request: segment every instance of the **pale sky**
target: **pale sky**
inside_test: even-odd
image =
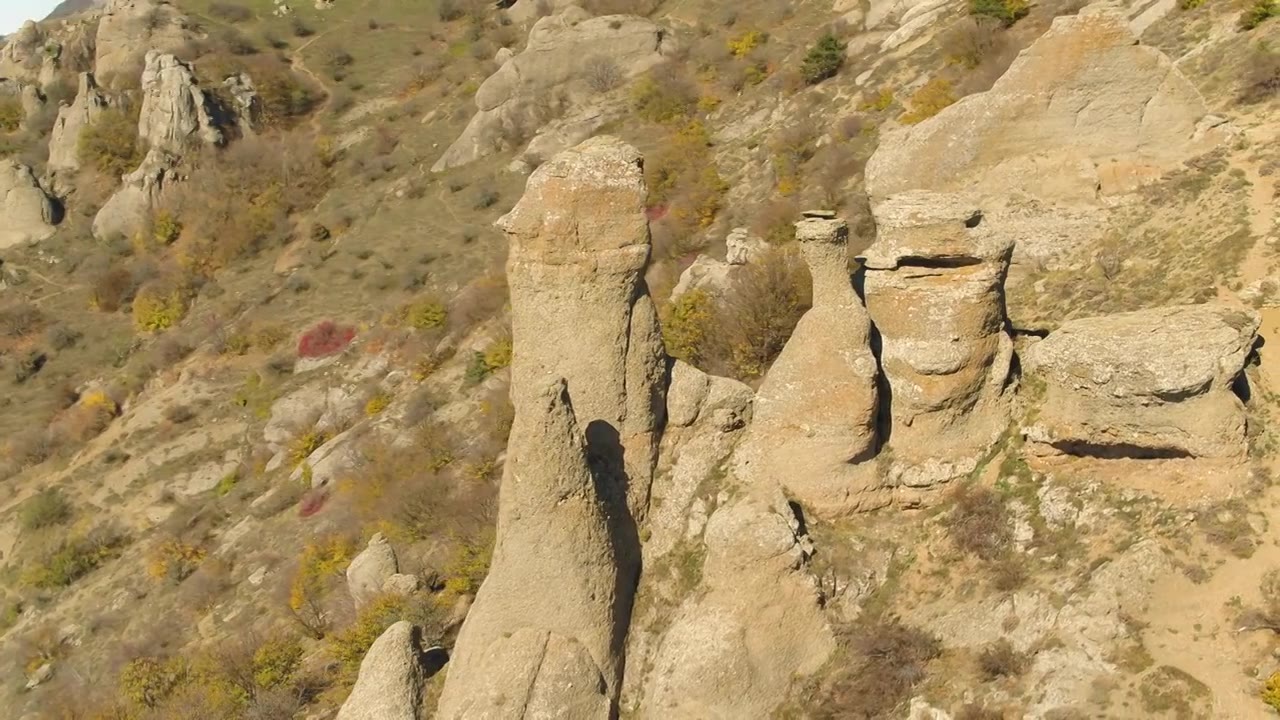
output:
[[[0,0],[0,35],[6,35],[20,28],[25,21],[29,19],[37,20],[42,19],[56,7],[60,0]]]

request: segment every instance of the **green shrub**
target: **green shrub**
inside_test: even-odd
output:
[[[662,327],[663,338],[667,351],[671,356],[695,366],[701,366],[707,337],[714,310],[710,296],[704,290],[691,290],[678,297],[669,304],[663,318]]]
[[[917,90],[909,101],[910,109],[899,118],[903,124],[917,124],[937,114],[945,108],[955,103],[956,99],[950,82],[943,78],[934,78]]]
[[[112,178],[118,178],[136,169],[140,164],[145,153],[137,134],[137,120],[119,109],[107,109],[102,112],[95,121],[83,129],[77,141],[77,155],[81,162]]]
[[[667,63],[654,68],[637,80],[631,91],[631,97],[633,106],[640,117],[651,122],[667,123],[683,120],[692,115],[697,106],[699,95],[697,87],[674,65]]]
[[[845,48],[843,43],[830,32],[821,37],[805,56],[801,68],[801,74],[807,84],[813,85],[836,75],[842,66],[845,58]]]
[[[303,649],[296,638],[285,636],[278,636],[263,643],[253,654],[252,666],[254,682],[260,688],[271,689],[288,683],[295,675],[301,664]]]
[[[19,521],[22,528],[27,531],[33,531],[62,524],[69,520],[72,514],[72,507],[70,501],[57,488],[47,488],[25,502],[19,509]]]
[[[408,305],[404,310],[403,316],[406,324],[415,329],[422,330],[438,328],[444,325],[448,318],[446,307],[441,303],[432,299],[427,299]]]
[[[25,119],[25,112],[19,99],[15,97],[7,97],[5,98],[0,98],[0,132],[4,132],[9,133],[17,131],[21,126]]]
[[[112,558],[116,557],[127,542],[127,537],[112,527],[103,527],[82,536],[75,536],[65,539],[47,555],[26,569],[22,577],[23,584],[40,589],[50,589],[68,586]]]
[[[1253,4],[1243,13],[1240,19],[1240,27],[1244,30],[1252,30],[1271,18],[1280,17],[1280,0],[1254,0]]]
[[[1029,0],[970,0],[969,11],[971,15],[990,17],[999,21],[1007,27],[1012,25],[1018,20],[1027,15],[1030,10]]]
[[[133,300],[132,313],[135,328],[141,332],[158,332],[172,328],[182,320],[187,311],[187,295],[182,289],[167,283],[160,282],[144,285]]]
[[[182,684],[187,680],[190,670],[185,660],[179,657],[166,660],[144,657],[129,662],[122,670],[119,681],[121,693],[134,704],[148,708],[154,708],[168,697]]]
[[[1261,691],[1261,698],[1264,703],[1275,710],[1280,711],[1280,671],[1275,671],[1267,679]]]

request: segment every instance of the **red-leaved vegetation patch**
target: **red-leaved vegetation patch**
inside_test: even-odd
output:
[[[299,516],[303,518],[311,517],[317,514],[324,506],[329,498],[329,493],[327,489],[320,488],[308,491],[303,497],[299,504]]]
[[[335,354],[345,349],[353,340],[356,334],[356,328],[349,326],[341,326],[330,320],[326,320],[319,323],[301,336],[298,343],[297,353],[299,357],[310,358],[324,357]]]

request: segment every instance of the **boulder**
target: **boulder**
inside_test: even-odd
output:
[[[58,207],[41,186],[30,167],[11,159],[0,160],[0,250],[28,242],[43,240],[55,233],[55,226],[60,219]]]
[[[335,720],[419,720],[421,716],[423,690],[427,677],[419,630],[407,621],[400,621],[388,628],[372,645],[361,662],[357,680],[350,694],[338,712]]]
[[[176,180],[177,158],[158,148],[153,148],[147,154],[139,168],[122,178],[122,185],[103,206],[94,218],[92,231],[95,238],[103,240],[116,236],[131,238],[147,227],[165,189]]]
[[[70,104],[61,106],[50,134],[48,168],[51,174],[73,173],[79,169],[78,145],[81,132],[95,121],[111,104],[109,97],[100,90],[92,73],[80,73],[78,92]]]
[[[475,161],[494,152],[512,148],[514,140],[529,137],[549,121],[590,103],[600,93],[589,85],[590,60],[614,64],[620,82],[633,77],[662,61],[671,48],[670,32],[646,19],[619,15],[593,18],[581,8],[571,7],[557,15],[542,18],[532,27],[526,48],[508,60],[478,88],[476,96],[477,111],[462,134],[433,166],[433,171],[439,172]],[[567,130],[570,141],[579,137]],[[542,153],[559,147],[542,147]]]
[[[738,459],[738,474],[752,483],[763,479],[783,486],[806,509],[829,515],[884,506],[893,498],[876,466],[867,463],[879,450],[877,427],[878,408],[877,363],[870,346],[871,321],[851,282],[847,252],[848,229],[844,220],[808,216],[797,223],[797,238],[812,279],[814,300],[757,391],[753,421]]]
[[[563,380],[539,381],[540,388],[513,392],[515,411],[500,499],[497,535],[491,568],[459,633],[436,716],[444,720],[511,717],[515,707],[519,717],[615,718],[622,667],[622,648],[627,629],[637,568],[626,564],[634,555],[618,546],[625,541],[592,473],[583,434],[570,404],[568,387]],[[517,358],[526,347],[517,344]]]
[[[713,294],[721,293],[729,289],[733,281],[736,269],[756,261],[768,250],[768,245],[762,240],[751,236],[745,228],[736,228],[726,236],[726,255],[724,261],[702,253],[682,272],[678,282],[671,294],[672,300],[692,290],[703,290]]]
[[[398,566],[396,554],[387,539],[380,533],[376,533],[369,541],[366,548],[353,559],[346,571],[348,589],[357,611],[382,592],[389,579],[398,574]]]
[[[179,52],[196,37],[186,17],[173,5],[162,0],[108,0],[102,10],[97,29],[94,71],[97,77],[109,87],[117,89],[130,85],[144,69],[143,57],[151,52],[166,53]]]
[[[1243,458],[1247,450],[1245,407],[1233,389],[1254,346],[1260,321],[1256,312],[1215,304],[1162,308],[1068,321],[1022,354],[1023,369],[1045,382],[1045,398],[1034,425],[1025,430],[1032,449],[1045,453],[1105,457],[1162,458]]]
[[[967,96],[921,123],[887,130],[865,169],[873,215],[880,221],[879,207],[888,199],[913,190],[962,195],[966,204],[981,209],[989,232],[1000,235],[1014,246],[1011,287],[1022,282],[1030,267],[1069,267],[1087,261],[1087,247],[1103,235],[1111,209],[1140,185],[1215,146],[1225,135],[1219,130],[1202,128],[1207,106],[1197,90],[1159,49],[1140,45],[1121,13],[1096,4],[1075,15],[1055,17],[1049,30],[1022,53],[989,91]]]
[[[200,88],[191,67],[172,55],[152,51],[147,53],[141,82],[142,98],[139,120],[139,139],[147,143],[148,147],[180,155],[188,148],[200,142],[212,145],[220,144],[224,138],[215,120],[212,103]]]
[[[625,496],[633,516],[640,521],[647,506],[658,437],[663,418],[666,359],[655,307],[643,278],[651,248],[644,206],[646,195],[641,156],[634,148],[613,137],[596,137],[553,158],[535,171],[519,204],[498,222],[511,240],[507,268],[512,310],[512,333],[516,351],[512,365],[512,395],[518,408],[520,393],[541,388],[547,378],[565,377],[592,454],[611,469],[613,491]]]
[[[877,239],[864,255],[866,306],[881,338],[880,363],[890,407],[885,439],[893,449],[891,479],[900,501],[911,505],[921,500],[923,491],[971,472],[1007,426],[1007,387],[1013,354],[1012,340],[1007,333],[1002,286],[1012,248],[1006,238],[990,232],[978,209],[951,195],[912,191],[879,203]]]

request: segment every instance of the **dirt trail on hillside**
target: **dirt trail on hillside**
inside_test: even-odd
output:
[[[1256,537],[1256,550],[1250,558],[1231,558],[1214,570],[1211,579],[1198,585],[1181,572],[1166,578],[1154,588],[1152,603],[1144,619],[1143,642],[1156,664],[1178,667],[1206,684],[1212,691],[1213,717],[1228,720],[1275,717],[1258,698],[1265,677],[1253,677],[1253,670],[1261,665],[1264,672],[1276,664],[1267,656],[1275,641],[1270,630],[1241,631],[1239,617],[1242,608],[1263,607],[1260,587],[1266,573],[1280,567],[1280,486],[1271,486],[1250,508],[1266,517],[1266,529]],[[1261,384],[1267,389],[1280,389],[1280,308],[1263,309],[1260,333],[1265,343],[1259,352]],[[1280,462],[1273,458],[1267,461],[1273,477],[1280,477]],[[1266,402],[1263,392],[1253,393],[1256,402]]]

